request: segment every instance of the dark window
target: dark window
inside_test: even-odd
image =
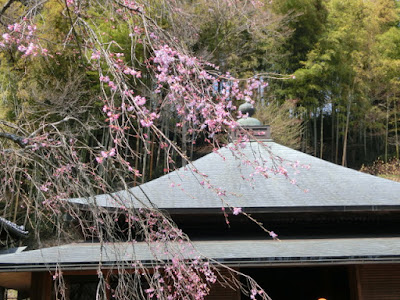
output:
[[[328,300],[351,300],[348,271],[348,267],[339,267],[302,267],[256,268],[241,269],[242,272],[249,275],[259,283],[273,300],[288,300],[292,299],[299,300],[317,300],[320,298],[324,298]],[[250,299],[243,295],[241,299]]]
[[[69,300],[96,300],[96,295],[98,284],[98,276],[66,276],[66,280],[68,287]]]

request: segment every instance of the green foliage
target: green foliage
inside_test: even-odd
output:
[[[227,3],[219,1],[213,2],[200,0],[193,4],[193,26],[198,30],[193,34],[198,38],[193,38],[193,50],[197,55],[217,64],[221,67],[223,71],[229,70],[231,72],[242,77],[248,77],[253,75],[258,72],[268,71],[275,66],[282,57],[280,47],[286,40],[290,31],[287,27],[284,20],[285,18],[282,14],[274,12],[273,8],[266,1],[262,1],[264,5],[260,8],[251,8],[251,5],[244,5],[237,8],[237,13],[232,13],[232,9],[226,8]]]
[[[327,10],[324,1],[320,0],[286,0],[282,1],[273,1],[273,8],[278,14],[288,15],[288,26],[294,33],[287,39],[282,47],[283,53],[286,53],[287,57],[286,61],[282,62],[282,71],[288,73],[292,73],[297,69],[301,67],[301,61],[306,60],[307,55],[314,47],[324,30],[327,14]]]
[[[378,155],[382,150],[383,140],[387,130],[389,147],[396,145],[397,126],[399,99],[398,90],[400,82],[400,35],[398,2],[393,0],[364,1],[322,0],[303,0],[263,1],[262,10],[249,6],[227,7],[224,1],[208,1],[204,0],[167,2],[156,0],[150,0],[148,13],[160,26],[179,39],[175,42],[186,45],[187,51],[221,66],[221,71],[230,70],[241,77],[247,77],[259,72],[289,73],[294,74],[296,79],[283,81],[270,81],[267,100],[277,108],[288,99],[296,99],[296,110],[301,112],[307,144],[329,143],[330,148],[342,148],[347,116],[349,112],[349,142],[359,149],[361,144],[367,143],[366,148],[374,148],[375,143],[381,146],[371,156]],[[98,70],[88,66],[82,56],[90,57],[98,45],[80,45],[85,32],[73,33],[68,13],[60,2],[52,0],[46,2],[36,19],[40,36],[55,59],[55,65],[44,58],[25,59],[16,51],[1,52],[0,61],[0,117],[16,122],[34,120],[39,124],[44,115],[48,120],[57,121],[69,115],[101,119],[100,113]],[[92,30],[100,34],[100,43],[107,46],[110,51],[122,53],[135,69],[142,71],[143,75],[141,86],[132,79],[133,90],[145,94],[152,81],[143,63],[152,51],[136,41],[149,39],[145,32],[126,38],[136,27],[140,28],[144,20],[138,16],[132,16],[125,22],[121,22],[123,16],[110,12],[105,13],[101,6],[88,7],[88,15],[96,19],[96,24],[89,18],[84,19]],[[16,1],[7,12],[5,17],[11,24],[26,8]],[[177,5],[172,14],[165,14],[170,5]],[[323,125],[318,112],[323,112]],[[81,49],[91,49],[82,53]],[[137,45],[131,50],[131,44]]]
[[[304,127],[301,120],[297,115],[296,108],[296,103],[293,101],[287,101],[282,104],[275,103],[271,103],[267,106],[258,106],[255,117],[261,121],[261,123],[270,125],[272,129],[272,136],[275,142],[289,147],[295,149],[300,149],[302,136]]]
[[[395,158],[392,159],[386,163],[381,159],[379,159],[375,161],[370,165],[363,165],[360,170],[362,172],[370,174],[388,179],[400,182],[400,160]]]
[[[336,149],[344,146],[343,151],[347,152],[343,138],[348,135],[350,143],[364,145],[364,155],[366,155],[367,143],[379,143],[386,133],[394,135],[396,126],[392,121],[398,117],[390,111],[398,106],[397,92],[399,81],[399,62],[400,54],[398,45],[400,41],[398,24],[399,20],[399,12],[396,1],[391,0],[369,1],[357,1],[329,0],[317,3],[325,9],[317,18],[318,13],[309,9],[318,1],[303,1],[304,8],[294,1],[285,1],[275,5],[282,11],[293,9],[293,13],[298,12],[299,17],[294,19],[302,23],[291,23],[297,29],[313,27],[303,27],[310,22],[317,24],[314,34],[310,34],[303,52],[303,61],[298,60],[299,65],[294,71],[296,79],[285,84],[279,95],[286,99],[299,99],[298,104],[308,111],[309,126],[305,128],[311,132],[307,136],[314,139],[313,148],[324,141],[317,142],[318,138],[323,138],[318,121],[313,120],[318,116],[315,111],[327,110],[325,119],[330,130],[330,144],[336,143]],[[295,30],[293,39],[297,37]]]

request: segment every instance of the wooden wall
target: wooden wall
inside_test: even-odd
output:
[[[49,272],[33,272],[32,275],[32,282],[30,296],[30,300],[49,300],[51,299],[52,291],[52,280],[51,276]]]
[[[354,293],[352,299],[359,300],[400,300],[400,264],[369,264],[350,267],[352,275],[350,278],[352,289]],[[32,277],[31,300],[51,300],[52,281],[50,272],[33,272]],[[241,296],[240,292],[223,285],[217,283],[212,286],[210,294],[206,299],[209,300],[240,300]],[[79,275],[83,276],[87,273],[93,274],[93,270],[89,272],[77,272],[66,275]],[[223,274],[228,275],[225,271]]]
[[[358,300],[400,300],[400,264],[374,264],[372,265],[362,265],[356,266],[358,289]]]
[[[210,294],[205,298],[208,300],[239,300],[240,298],[240,292],[236,287],[236,290],[233,289],[225,285],[219,283],[215,283],[211,288]],[[228,275],[227,271],[222,270],[220,274],[227,276],[228,278],[232,275]],[[237,281],[238,279],[239,278],[235,275],[234,275]]]
[[[30,294],[30,300],[54,300],[54,293],[52,293],[53,286],[52,273],[48,272],[32,272],[32,284]],[[240,292],[218,283],[217,283],[212,286],[210,294],[205,298],[208,300],[240,300]],[[96,275],[96,271],[81,271],[69,272],[68,271],[64,272],[65,279],[69,276],[81,276]],[[221,272],[225,275],[229,274],[226,272]],[[108,297],[111,299],[110,294]]]

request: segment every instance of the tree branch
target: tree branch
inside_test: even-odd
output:
[[[6,10],[10,7],[13,2],[15,2],[15,0],[9,0],[3,7],[0,12],[0,17],[4,14]]]
[[[19,136],[11,133],[4,132],[0,132],[0,138],[5,138],[10,140],[19,145],[20,147],[25,148],[27,144],[24,137]]]

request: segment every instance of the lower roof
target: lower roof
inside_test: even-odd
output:
[[[101,264],[102,268],[112,268],[122,263],[129,267],[133,263],[139,261],[145,266],[151,266],[158,262],[170,260],[175,256],[185,259],[201,257],[207,257],[224,264],[237,267],[255,266],[333,264],[351,264],[385,262],[393,262],[400,263],[400,238],[360,238],[338,239],[312,239],[277,241],[265,240],[198,241],[191,243],[154,243],[148,244],[143,242],[127,243],[75,243],[61,246],[23,252],[21,253],[0,255],[0,272],[53,270],[60,267],[64,270],[95,269]]]

